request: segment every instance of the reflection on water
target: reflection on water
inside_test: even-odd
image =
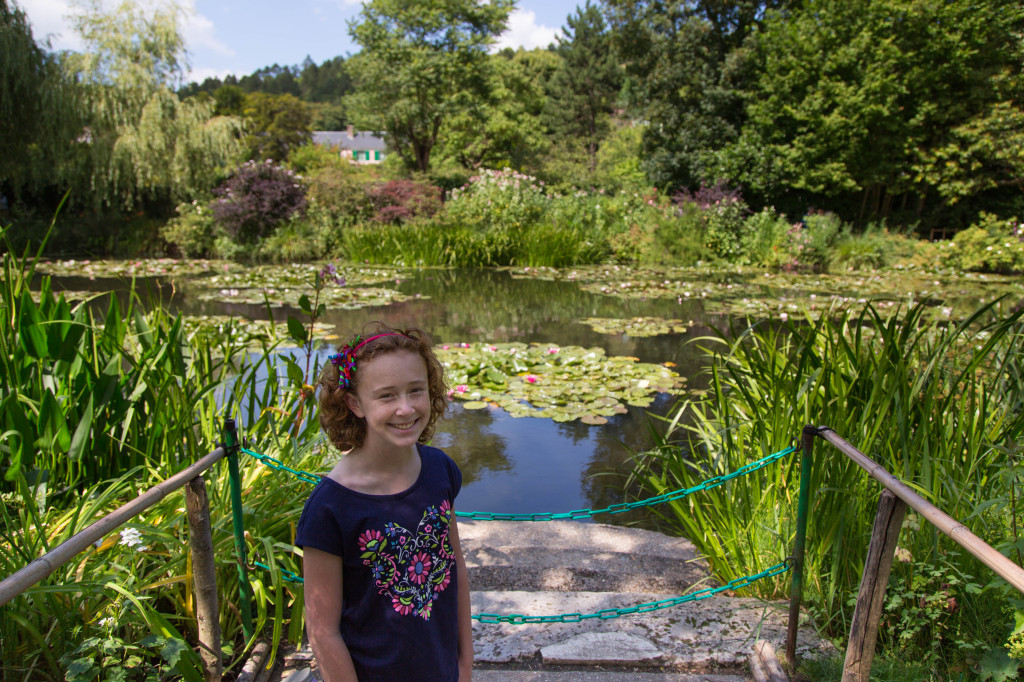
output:
[[[724,318],[706,316],[699,300],[625,300],[583,292],[574,283],[513,279],[507,272],[486,270],[423,271],[395,286],[401,293],[422,295],[417,299],[378,308],[328,311],[322,321],[334,324],[342,335],[361,330],[366,323],[379,320],[396,327],[417,326],[429,332],[437,343],[514,341],[601,347],[610,355],[633,356],[644,362],[672,362],[693,386],[701,366],[699,348],[689,340],[709,334],[710,326],[726,325]],[[663,395],[647,409],[630,408],[627,414],[613,416],[606,425],[591,426],[577,422],[559,424],[547,419],[513,418],[500,409],[466,410],[454,403],[450,418],[439,423],[435,443],[456,459],[464,475],[464,487],[457,504],[458,510],[509,513],[560,512],[583,508],[601,508],[624,500],[624,486],[630,455],[650,447],[651,414],[666,415],[674,399]],[[600,334],[578,321],[590,317],[623,318],[653,316],[691,320],[686,333],[643,338]],[[161,298],[185,314],[232,315],[266,319],[266,309],[258,305],[196,300],[180,287],[172,293],[166,283],[158,289]],[[95,290],[120,286],[113,280],[55,279],[55,288]],[[301,317],[296,309],[277,309],[274,315],[281,321],[289,314]],[[626,521],[630,515],[599,517],[604,522]],[[144,285],[157,291],[155,279]]]

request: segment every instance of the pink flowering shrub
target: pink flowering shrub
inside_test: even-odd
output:
[[[429,218],[441,209],[441,192],[439,188],[429,183],[402,179],[371,185],[367,190],[367,196],[374,212],[372,220],[379,223],[405,223],[416,217]]]

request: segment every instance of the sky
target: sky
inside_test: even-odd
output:
[[[189,14],[183,30],[190,63],[186,80],[200,82],[207,77],[248,74],[263,66],[301,64],[308,54],[317,64],[337,56],[345,56],[359,50],[348,34],[348,20],[357,17],[362,3],[358,0],[188,0]],[[575,12],[581,0],[519,0],[510,18],[508,31],[499,38],[498,47],[545,47],[559,35],[568,15]],[[72,0],[15,0],[26,13],[37,41],[49,36],[51,49],[81,49],[81,42],[70,28],[66,17],[72,10]],[[155,0],[138,0],[142,6],[153,6]],[[104,7],[116,7],[115,0],[104,0]]]

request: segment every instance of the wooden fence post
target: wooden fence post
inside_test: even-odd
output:
[[[907,505],[888,490],[883,490],[879,502],[851,626],[851,631],[844,665],[843,682],[867,682],[871,668],[885,592],[893,561],[895,550]]]
[[[209,506],[205,482],[202,476],[197,476],[186,485],[185,492],[193,575],[197,609],[198,638],[207,681],[218,682],[222,679],[221,638],[218,609],[218,599]]]

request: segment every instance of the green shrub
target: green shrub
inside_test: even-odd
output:
[[[794,258],[790,245],[789,233],[792,227],[784,215],[777,214],[772,207],[766,207],[761,211],[748,217],[743,227],[741,243],[741,248],[750,264],[759,265],[774,269],[792,265]]]
[[[367,172],[343,165],[336,167],[326,167],[315,169],[303,177],[311,207],[328,215],[333,222],[350,225],[369,220],[373,213],[373,207],[366,190],[373,178]]]
[[[214,253],[215,241],[223,232],[218,230],[212,211],[196,199],[191,202],[179,204],[176,209],[177,216],[171,219],[161,230],[161,237],[178,249],[184,258],[199,258],[208,257]]]
[[[861,234],[845,233],[836,242],[830,262],[832,269],[847,270],[877,269],[912,259],[917,249],[917,240],[904,235],[890,232],[882,226],[871,223]]]
[[[803,222],[794,227],[790,232],[792,243],[791,248],[796,256],[795,266],[809,268],[817,272],[825,272],[829,269],[833,255],[833,249],[836,243],[848,232],[848,228],[836,214],[829,212],[813,212],[805,216]]]
[[[693,202],[681,204],[676,215],[655,220],[655,229],[653,235],[653,251],[641,251],[640,260],[647,263],[668,263],[684,265],[691,265],[718,254],[708,245],[706,213]]]
[[[1024,272],[1024,224],[1019,223],[1016,217],[1003,221],[994,215],[982,212],[977,223],[957,234],[952,241],[956,262],[962,269],[986,272]]]

